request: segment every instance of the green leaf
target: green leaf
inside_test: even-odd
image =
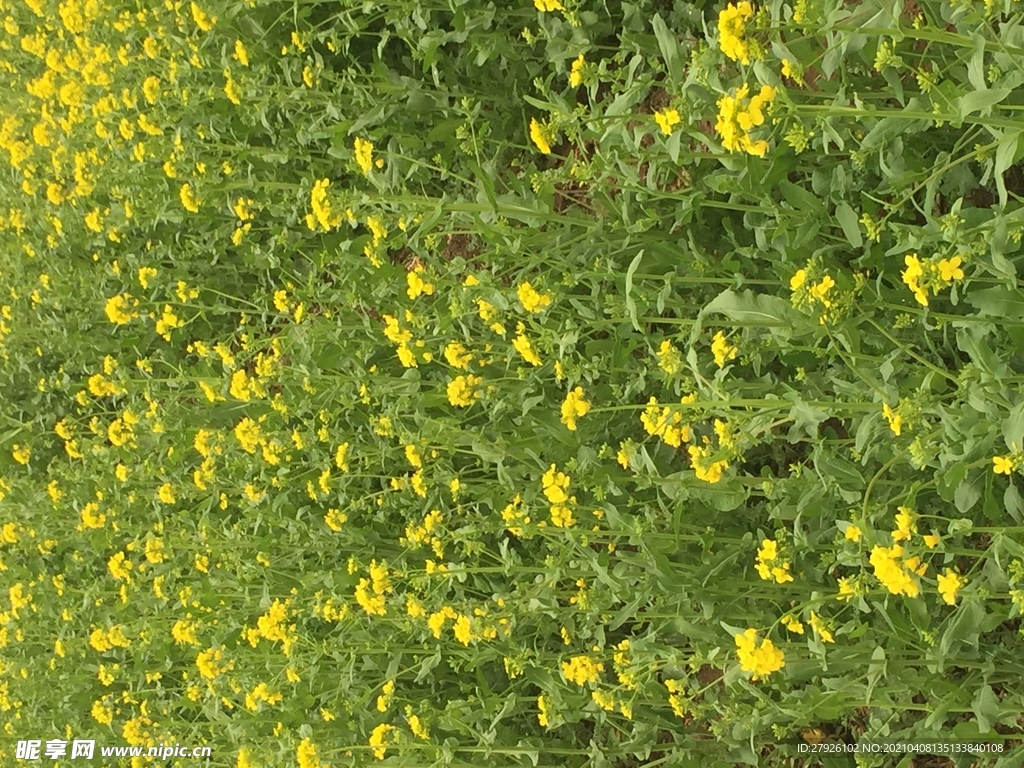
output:
[[[636,255],[628,267],[625,278],[625,302],[628,313],[634,327],[638,332],[642,332],[638,319],[636,304],[632,296],[633,278],[644,255],[644,251],[642,248]]]
[[[861,248],[863,244],[862,236],[860,232],[858,219],[854,209],[845,201],[841,201],[836,208],[836,218],[847,239],[854,248]]]
[[[1015,406],[1002,424],[1002,431],[1006,447],[1011,451],[1024,447],[1024,400]]]
[[[981,91],[975,91],[965,94],[959,101],[959,115],[962,120],[974,112],[984,112],[1005,99],[1013,90],[1008,88],[1000,88]]]
[[[956,489],[954,493],[954,504],[959,512],[966,515],[974,506],[982,496],[976,480],[965,480]]]
[[[978,728],[981,733],[989,733],[1000,717],[1000,703],[991,687],[985,683],[977,692],[972,703],[972,709],[977,719]]]
[[[944,657],[948,656],[962,645],[968,645],[976,649],[978,645],[979,633],[979,627],[985,616],[985,611],[976,597],[972,596],[965,596],[962,604],[950,621],[939,642],[939,654]]]
[[[667,67],[669,79],[674,82],[680,82],[683,78],[683,70],[679,50],[679,45],[677,40],[671,32],[659,14],[655,14],[652,20],[652,26]]]
[[[988,87],[985,77],[984,57],[985,49],[985,37],[980,33],[975,33],[972,37],[974,44],[974,51],[968,64],[968,79],[976,91],[986,91]]]
[[[972,290],[965,298],[967,303],[976,308],[981,315],[1015,319],[1024,318],[1024,294],[1021,290],[1000,285],[982,290]]]
[[[1000,208],[1005,208],[1008,197],[1004,176],[1005,172],[1010,168],[1014,160],[1024,132],[1018,130],[1015,134],[1001,139],[996,151],[994,170],[994,174],[1000,201]]]
[[[881,645],[876,647],[872,654],[868,670],[867,677],[868,682],[866,695],[865,706],[870,706],[871,694],[876,684],[881,680],[885,678],[886,672],[886,657],[884,649]]]
[[[720,313],[737,322],[746,325],[768,327],[780,336],[787,338],[791,335],[794,328],[803,324],[804,317],[795,310],[789,302],[778,296],[762,294],[754,294],[749,288],[740,294],[728,288],[706,305],[701,314]]]

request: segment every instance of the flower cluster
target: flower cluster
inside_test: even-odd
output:
[[[641,424],[649,435],[660,437],[668,445],[674,448],[678,448],[685,442],[689,442],[693,436],[690,426],[684,423],[682,413],[679,409],[666,406],[660,406],[656,397],[652,396],[640,417]],[[681,405],[686,405],[696,400],[696,394],[692,393],[681,398]]]
[[[933,258],[923,262],[915,252],[905,256],[905,269],[902,274],[902,280],[910,289],[918,303],[924,306],[929,306],[929,293],[936,295],[956,282],[964,279],[965,274],[962,268],[963,260],[961,256],[955,256],[951,258]]]
[[[603,663],[595,662],[590,656],[582,655],[573,657],[568,661],[562,663],[562,673],[567,680],[579,686],[583,686],[588,683],[596,682],[600,674],[604,669]]]
[[[561,407],[561,422],[566,425],[569,430],[575,431],[577,426],[577,419],[589,412],[591,405],[588,401],[584,399],[584,392],[582,387],[577,387],[566,395]]]
[[[564,473],[557,470],[556,464],[552,464],[542,477],[542,487],[544,495],[551,504],[550,511],[552,523],[557,527],[569,527],[575,524],[575,520],[572,515],[571,505],[576,505],[576,497],[568,495],[568,490],[570,482],[570,477]]]
[[[919,556],[904,557],[905,551],[903,545],[895,544],[890,547],[874,546],[870,556],[870,563],[874,570],[875,577],[893,594],[917,597],[920,593],[920,585],[915,577],[924,575],[927,570],[927,564],[921,562]]]
[[[750,47],[744,38],[746,22],[754,15],[752,4],[747,0],[743,0],[737,4],[730,3],[727,7],[720,12],[717,23],[719,35],[719,46],[723,53],[732,60],[741,62],[744,66],[750,64]]]
[[[772,581],[780,584],[793,581],[790,571],[791,563],[780,554],[777,540],[764,539],[757,553],[756,568],[761,579]]]
[[[768,85],[762,85],[759,93],[747,99],[750,87],[744,83],[733,95],[725,94],[718,101],[718,114],[715,128],[722,140],[723,147],[730,152],[743,151],[762,158],[767,154],[769,146],[765,139],[753,140],[750,131],[764,123],[764,108],[774,100],[777,94],[776,89]]]
[[[724,367],[725,363],[730,360],[735,359],[739,351],[737,347],[729,343],[723,332],[717,331],[712,342],[711,349],[716,365],[720,368]]]
[[[785,664],[784,653],[774,645],[770,639],[766,638],[758,645],[757,630],[753,628],[749,628],[743,632],[738,634],[734,638],[737,650],[737,656],[742,670],[752,674],[752,680],[757,681],[783,668]]]
[[[797,310],[807,307],[819,309],[819,323],[824,324],[839,317],[849,299],[849,292],[840,295],[835,289],[837,284],[834,278],[823,269],[817,259],[813,259],[804,267],[796,271],[790,280],[789,287],[792,292],[791,303]]]
[[[370,579],[361,578],[355,589],[355,600],[367,614],[381,616],[386,615],[386,596],[394,591],[390,578],[387,563],[372,560],[369,570]]]

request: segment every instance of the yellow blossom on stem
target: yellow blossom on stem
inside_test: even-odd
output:
[[[783,668],[785,664],[784,652],[774,646],[771,640],[766,638],[759,645],[757,641],[757,629],[749,628],[743,632],[738,634],[734,638],[737,650],[737,655],[741,668],[745,672],[752,673],[752,680],[757,681]]]
[[[954,571],[947,568],[943,573],[938,575],[937,579],[938,583],[938,591],[945,603],[951,605],[955,605],[957,594],[966,582]]]
[[[654,114],[655,121],[664,135],[671,135],[673,131],[673,127],[681,122],[680,115],[676,109],[657,110]]]
[[[577,418],[583,416],[590,410],[591,404],[584,399],[584,392],[582,387],[577,387],[568,393],[561,407],[561,422],[566,425],[569,430],[575,431],[577,424]]]
[[[750,53],[749,46],[743,39],[746,21],[753,17],[753,8],[750,2],[743,0],[737,4],[730,4],[720,12],[717,23],[719,34],[719,47],[727,57],[744,65],[748,65],[750,61]]]
[[[551,153],[551,148],[548,137],[548,131],[536,118],[532,118],[529,127],[530,138],[541,152],[546,155]],[[536,2],[541,2],[544,0],[536,0]]]

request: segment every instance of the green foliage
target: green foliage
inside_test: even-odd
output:
[[[821,741],[984,742],[985,754],[938,753],[955,766],[1021,763],[1020,621],[1024,584],[1024,297],[1017,278],[1024,224],[1024,11],[1019,2],[776,0],[758,6],[659,1],[393,2],[150,4],[33,0],[3,5],[0,209],[0,718],[11,741],[94,738],[99,745],[209,744],[212,765],[579,766],[811,766],[807,745]],[[820,765],[913,765],[914,756],[823,755]]]

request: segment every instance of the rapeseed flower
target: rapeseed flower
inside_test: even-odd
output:
[[[585,64],[585,59],[584,54],[581,53],[574,61],[571,67],[569,78],[569,83],[570,87],[575,88],[581,84],[583,79],[583,71]]]
[[[531,139],[538,148],[544,154],[551,154],[551,146],[549,140],[549,130],[535,118],[532,117],[529,130]],[[540,2],[544,0],[534,0]]]
[[[774,646],[771,640],[766,638],[759,646],[757,640],[757,629],[749,628],[743,632],[738,634],[734,638],[737,650],[737,655],[741,668],[745,672],[752,673],[752,680],[757,681],[783,668],[785,664],[784,652]]]
[[[545,308],[549,306],[551,302],[551,297],[535,290],[529,282],[524,282],[517,288],[517,295],[523,307],[527,312],[534,313],[538,313],[543,312]]]
[[[873,548],[869,560],[874,570],[875,577],[893,594],[901,594],[911,598],[916,597],[920,594],[920,588],[915,576],[923,575],[927,568],[927,564],[920,564],[916,558],[903,559],[904,550],[901,545],[897,544],[888,548],[877,545]]]
[[[584,399],[584,392],[582,387],[577,387],[568,393],[561,406],[561,422],[566,425],[569,430],[575,431],[577,426],[577,419],[585,415],[590,410],[591,404]]]
[[[709,463],[704,462],[710,457],[712,452],[709,447],[689,446],[688,451],[695,474],[698,479],[711,483],[716,483],[720,481],[724,472],[728,467],[728,461],[724,459]]]
[[[372,155],[374,145],[367,140],[357,137],[354,140],[354,153],[357,164],[364,175],[368,176],[373,166]]]
[[[683,368],[683,359],[679,350],[671,341],[665,338],[662,342],[656,354],[659,366],[663,370],[671,376]]]
[[[470,375],[460,375],[447,385],[447,396],[451,405],[458,407],[468,407],[472,405],[474,401],[480,398],[480,393],[477,387],[482,381],[482,377]]]
[[[780,584],[794,581],[790,571],[790,563],[781,556],[778,549],[778,542],[771,539],[764,539],[757,553],[756,568],[761,579],[772,581]]]
[[[338,226],[343,218],[343,214],[334,212],[329,199],[327,191],[330,185],[330,179],[320,179],[315,182],[311,190],[310,201],[312,212],[306,216],[307,227],[311,230],[315,231],[319,230],[328,231]]]
[[[673,131],[673,127],[681,122],[681,117],[676,109],[657,110],[654,114],[655,121],[664,135],[671,135]]]
[[[993,470],[995,474],[1000,474],[1011,475],[1015,468],[1015,463],[1012,456],[998,456],[993,458]]]
[[[720,12],[717,23],[719,34],[719,47],[727,57],[744,65],[748,65],[750,61],[750,45],[744,40],[745,24],[754,14],[752,4],[746,0],[735,4],[730,4]]]
[[[945,603],[951,605],[955,605],[957,594],[966,582],[953,570],[947,568],[943,573],[938,575],[938,591]]]
[[[604,670],[604,663],[596,662],[588,656],[576,656],[561,664],[563,676],[569,681],[579,686],[595,682]]]
[[[180,187],[179,194],[181,202],[185,209],[192,213],[199,213],[201,202],[191,184],[187,182]]]
[[[373,750],[375,758],[379,760],[384,759],[388,745],[392,743],[391,735],[395,730],[395,726],[383,723],[374,728],[369,738],[368,744]],[[300,766],[300,768],[309,768],[306,766]]]
[[[764,140],[755,141],[751,138],[750,130],[764,123],[763,108],[774,100],[777,92],[772,86],[762,85],[759,93],[748,100],[749,86],[744,84],[733,95],[725,94],[718,101],[719,112],[717,117],[716,130],[721,138],[724,148],[730,152],[741,151],[763,158],[768,151],[768,143]]]
[[[810,623],[812,628],[821,638],[822,642],[827,643],[834,643],[834,638],[825,621],[818,616],[814,611],[810,611]]]
[[[718,331],[715,335],[712,344],[711,349],[716,365],[720,368],[724,367],[725,363],[729,360],[735,359],[739,351],[737,347],[730,345],[721,331]]]
[[[303,738],[300,742],[296,750],[296,761],[298,768],[324,768],[323,764],[320,762],[317,748],[315,744],[307,738]]]
[[[223,650],[216,648],[211,648],[200,653],[197,657],[196,662],[196,666],[201,675],[206,679],[211,680],[215,679],[229,669],[230,664],[222,664],[224,657]]]
[[[198,27],[205,32],[210,32],[218,19],[216,16],[210,16],[194,2],[190,2],[190,8],[193,19]]]

